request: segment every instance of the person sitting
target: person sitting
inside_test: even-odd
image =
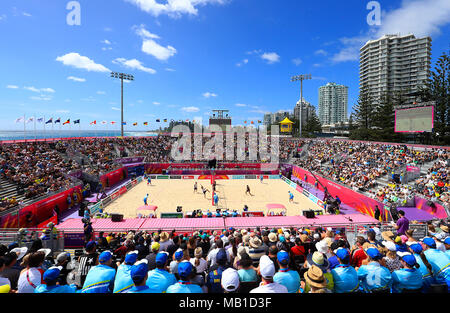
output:
[[[389,293],[392,283],[392,276],[389,270],[385,267],[380,264],[381,259],[382,261],[382,256],[378,249],[374,247],[370,247],[365,251],[368,257],[368,265],[363,265],[358,269],[357,273],[363,289],[367,293]]]
[[[155,263],[156,261],[156,269],[149,271],[147,280],[146,284],[150,289],[153,293],[162,293],[166,292],[167,288],[172,285],[176,283],[177,280],[174,274],[172,274],[167,271],[168,253],[166,252],[159,252],[156,256]]]
[[[146,281],[148,277],[148,266],[147,261],[146,259],[142,259],[134,264],[130,269],[130,275],[134,285],[131,289],[128,290],[128,293],[152,293],[154,292],[150,289],[146,283]]]
[[[358,290],[359,284],[358,276],[356,271],[354,267],[350,266],[350,254],[348,250],[344,248],[338,248],[334,253],[338,259],[339,263],[335,268],[330,271],[333,277],[334,285],[334,291],[337,293],[345,293],[354,292]]]
[[[90,269],[86,277],[81,293],[111,293],[113,290],[114,279],[116,274],[116,270],[112,267],[112,255],[110,251],[103,251],[99,256],[98,260],[100,264]]]
[[[67,285],[61,285],[57,284],[58,280],[62,267],[53,266],[55,267],[51,267],[44,272],[43,277],[44,284],[37,286],[34,291],[36,293],[77,293],[77,288],[75,284]]]
[[[415,292],[421,292],[423,285],[422,273],[418,269],[419,265],[416,261],[415,256],[408,252],[397,252],[400,258],[403,268],[395,271],[392,274],[392,293]]]
[[[185,260],[180,262],[178,266],[178,272],[180,279],[178,282],[168,287],[166,293],[203,293],[202,288],[198,285],[190,283],[190,277],[193,271],[193,265],[189,261]]]

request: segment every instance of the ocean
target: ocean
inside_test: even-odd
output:
[[[0,141],[15,140],[45,139],[56,138],[62,138],[85,137],[117,137],[121,135],[121,132],[117,130],[103,130],[99,131],[91,130],[52,130],[47,130],[45,131],[29,131],[25,132],[23,131],[0,131]],[[157,136],[157,133],[152,132],[140,131],[124,131],[124,136]]]

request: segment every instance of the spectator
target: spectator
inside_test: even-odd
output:
[[[256,236],[255,236],[249,240],[249,247],[248,254],[253,261],[253,265],[256,267],[258,266],[259,262],[261,256],[265,255],[265,251],[262,247],[262,241]]]
[[[207,268],[207,263],[205,259],[203,257],[203,251],[201,247],[197,247],[194,252],[194,258],[191,258],[190,261],[195,268],[196,270],[197,276],[200,276],[200,280],[204,282],[206,274]]]
[[[396,270],[402,269],[402,265],[398,256],[396,253],[397,249],[395,243],[392,241],[383,241],[382,243],[383,245],[387,250],[385,257],[383,259],[384,262],[386,267],[392,272]]]
[[[357,272],[362,288],[366,293],[390,293],[390,289],[392,284],[392,277],[390,271],[385,267],[380,264],[380,262],[382,259],[382,255],[376,247],[370,247],[365,251],[368,257],[368,264],[360,267]]]
[[[416,260],[419,265],[419,269],[422,275],[423,284],[422,288],[422,292],[427,293],[430,289],[431,285],[437,284],[436,280],[434,276],[433,269],[432,265],[429,263],[424,253],[423,252],[423,248],[421,244],[417,242],[408,242],[409,252],[413,254]]]
[[[415,257],[409,252],[396,252],[401,257],[401,261],[403,268],[395,271],[392,274],[393,283],[392,284],[392,290],[394,293],[409,292],[420,292],[423,286],[422,275],[418,269],[419,265],[416,261]]]
[[[176,283],[168,287],[166,293],[204,293],[201,287],[195,284],[191,284],[189,281],[191,275],[193,271],[193,267],[191,263],[185,260],[181,262],[178,266],[178,273],[181,279]]]
[[[407,230],[409,229],[409,220],[406,218],[405,213],[403,210],[399,210],[401,211],[398,211],[399,218],[396,223],[395,227],[397,230],[397,234],[400,235],[405,235]]]
[[[61,267],[60,272],[58,278],[58,284],[61,285],[67,285],[67,277],[71,271],[72,270],[67,267],[69,266],[71,262],[71,258],[70,253],[66,252],[61,252],[56,258],[56,267]]]
[[[254,267],[253,266],[253,261],[248,254],[244,251],[240,257],[240,258],[237,263],[238,267],[238,271],[237,271],[239,278],[240,282],[245,283],[253,283],[258,282],[258,275]]]
[[[306,283],[309,287],[309,293],[332,293],[330,292],[332,291],[327,288],[327,281],[324,276],[322,270],[318,267],[314,265],[312,265],[308,270],[308,271],[304,273],[305,285]]]
[[[17,285],[19,278],[21,270],[15,266],[18,260],[18,254],[14,252],[9,252],[3,256],[4,264],[4,268],[0,273],[0,277],[3,278],[8,279],[10,283],[10,290],[17,290]]]
[[[112,255],[110,251],[104,251],[99,255],[98,260],[99,264],[90,269],[84,283],[82,288],[81,293],[110,293],[113,291],[114,279],[116,274],[116,270],[111,267],[112,263]]]
[[[148,276],[148,270],[147,259],[143,259],[141,260],[136,262],[130,269],[130,275],[134,285],[131,289],[128,290],[128,293],[154,293],[150,289],[146,283]]]
[[[206,285],[209,293],[223,293],[223,289],[221,287],[220,282],[223,271],[227,268],[227,258],[226,249],[220,248],[217,253],[215,257],[215,264],[212,266],[210,266],[210,270],[207,275],[206,280]]]
[[[130,272],[133,265],[137,260],[138,255],[138,251],[131,251],[126,255],[123,263],[118,266],[117,271],[115,277],[114,284],[113,293],[127,293],[134,285]]]
[[[436,248],[436,243],[433,239],[429,237],[422,238],[422,241],[425,255],[428,261],[432,266],[435,279],[438,284],[447,284],[449,291],[450,289],[450,259],[447,254],[437,249]]]
[[[239,276],[236,270],[232,268],[228,268],[222,273],[221,284],[224,293],[237,293],[239,292],[240,282]]]
[[[159,240],[160,247],[159,251],[167,251],[167,249],[171,244],[172,246],[173,241],[170,239],[169,238],[169,234],[166,232],[162,232],[160,235],[160,242]]]
[[[178,267],[179,263],[183,261],[184,255],[184,253],[182,249],[180,247],[174,254],[174,259],[170,264],[170,273],[174,274],[177,279],[179,280],[180,278],[178,274]]]
[[[94,241],[89,241],[86,245],[85,249],[85,253],[79,257],[78,261],[79,265],[78,270],[80,277],[80,282],[81,286],[84,284],[86,277],[90,270],[92,268],[98,264],[98,258],[99,254],[96,251],[96,242]]]
[[[156,256],[159,251],[160,247],[160,244],[157,242],[153,242],[151,246],[151,248],[150,253],[144,258],[146,258],[148,262],[148,266],[149,270],[152,270],[156,268]]]
[[[250,291],[250,293],[289,293],[286,287],[278,283],[274,282],[273,278],[275,274],[275,267],[273,262],[268,256],[264,255],[260,259],[258,270],[258,273],[261,277],[262,281],[260,284],[260,286]]]
[[[35,288],[34,292],[37,293],[76,293],[77,289],[76,285],[72,284],[73,285],[58,285],[58,281],[62,267],[55,267],[57,266],[48,268],[43,274],[43,283]]]
[[[288,266],[289,266],[290,257],[288,252],[282,250],[282,251],[278,252],[277,257],[277,261],[280,267],[279,271],[275,274],[273,278],[274,282],[278,283],[286,287],[289,293],[298,293],[300,289],[300,277],[297,271],[290,270]]]
[[[335,267],[331,272],[333,277],[334,287],[334,291],[337,293],[345,293],[358,291],[357,290],[359,286],[358,282],[358,278],[356,270],[350,264],[350,255],[348,250],[344,248],[339,248],[334,252],[337,257],[340,264]]]
[[[148,272],[148,277],[146,283],[152,292],[157,293],[164,293],[169,287],[177,282],[175,275],[168,272],[167,269],[168,256],[168,252],[164,251],[157,253],[155,261],[156,265],[155,269]]]
[[[44,271],[40,268],[44,261],[45,257],[45,253],[40,251],[34,252],[25,256],[22,264],[26,267],[20,274],[18,282],[18,293],[34,293],[35,289],[41,284],[44,283],[43,279],[43,275]]]
[[[363,246],[366,242],[366,240],[361,236],[357,236],[356,239],[356,246],[354,246],[351,252],[351,265],[355,268],[357,269],[361,266],[363,262],[367,257],[367,256],[363,248]]]

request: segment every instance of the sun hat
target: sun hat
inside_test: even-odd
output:
[[[327,286],[327,282],[325,278],[324,279],[323,271],[318,267],[314,265],[312,265],[304,275],[305,280],[310,286],[318,288],[323,288]]]
[[[322,253],[325,254],[328,252],[328,248],[329,248],[327,243],[325,243],[327,242],[323,240],[318,242],[315,244],[315,248],[316,246],[317,251]]]
[[[262,277],[267,279],[268,278],[272,278],[275,274],[275,267],[273,262],[267,255],[263,255],[260,259],[259,266],[260,272]]]
[[[177,260],[181,260],[182,259],[184,254],[183,255],[183,250],[179,248],[179,250],[178,248],[174,254],[174,258]]]
[[[449,233],[449,227],[446,225],[440,225],[442,226],[438,227],[446,233]]]
[[[317,240],[318,239],[320,239],[320,234],[316,233],[313,235],[313,238]]]
[[[151,245],[151,250],[154,251],[158,251],[160,247],[160,244],[157,242],[153,242]]]
[[[301,236],[300,234],[300,239],[302,243],[304,243],[308,241],[308,236],[306,234],[302,234]]]
[[[268,236],[270,242],[276,242],[277,240],[277,234],[275,233],[270,233]]]
[[[250,247],[254,248],[258,248],[261,247],[262,243],[262,241],[257,237],[253,237],[249,242]]]
[[[203,249],[201,247],[197,247],[194,251],[194,257],[199,258],[201,258],[203,255]]]
[[[242,237],[243,242],[248,244],[250,240],[250,236],[247,234],[243,236],[243,239]]]
[[[231,268],[229,268],[224,271],[223,271],[221,279],[221,285],[224,290],[231,292],[235,291],[238,289],[240,282],[238,273],[235,269]]]
[[[163,265],[167,262],[168,256],[168,252],[164,252],[166,251],[157,253],[155,260],[156,265]]]
[[[52,251],[52,250],[48,248],[42,248],[36,251],[40,252],[44,252],[46,258]]]
[[[133,265],[137,260],[138,254],[139,252],[136,250],[135,250],[127,253],[125,257],[125,264],[129,265]]]
[[[278,260],[280,264],[287,265],[289,262],[289,255],[286,251],[282,250],[277,253],[277,260]]]
[[[111,259],[112,255],[111,251],[104,251],[98,256],[98,260],[101,264],[102,263],[108,262]]]
[[[397,256],[398,254],[404,262],[405,261],[408,265],[413,266],[417,263],[416,262],[415,256],[408,252],[397,252]]]
[[[28,249],[27,247],[23,247],[19,248],[14,248],[9,252],[13,252],[17,254],[17,260],[18,260],[22,259],[25,255],[27,253]]]
[[[193,269],[193,265],[188,261],[186,260],[184,261],[183,261],[178,264],[178,275],[185,278],[190,275]]]
[[[62,252],[57,256],[56,261],[59,263],[61,263],[68,259],[70,257],[70,253],[68,252]]]
[[[130,271],[130,275],[134,282],[135,281],[141,281],[144,279],[148,272],[148,260],[146,259],[142,259],[131,266]]]
[[[434,239],[430,237],[426,237],[422,239],[422,242],[426,245],[432,248],[436,248],[436,243]]]
[[[382,256],[378,249],[374,247],[370,247],[366,250],[365,251],[366,253],[371,259],[376,260],[381,259],[382,257]]]
[[[248,231],[246,229],[242,229],[241,232],[241,233],[243,236],[247,235]]]
[[[323,256],[325,255],[317,251],[312,254],[308,254],[307,259],[307,261],[310,266],[314,265],[318,267],[322,270],[325,271],[329,266],[329,261]]]
[[[62,266],[54,266],[49,268],[44,272],[43,276],[43,280],[47,283],[55,281],[59,276],[62,269]]]
[[[348,250],[344,248],[340,247],[334,251],[334,253],[338,258],[342,260],[346,260],[350,255]]]
[[[382,238],[386,241],[393,241],[395,237],[394,233],[391,231],[385,231],[381,233]]]
[[[383,241],[382,243],[384,247],[390,251],[397,251],[397,248],[394,242],[392,241]]]
[[[167,232],[162,232],[160,235],[160,242],[166,242],[168,240],[169,236]]]

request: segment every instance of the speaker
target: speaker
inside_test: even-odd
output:
[[[123,214],[113,214],[115,213],[111,214],[111,221],[114,222],[119,222],[123,221]]]
[[[177,206],[176,212],[179,212],[177,213],[182,212],[182,206]]]
[[[85,216],[84,215],[84,209],[80,207],[78,211],[78,215],[81,217]]]
[[[303,216],[305,216],[307,218],[314,218],[315,216],[315,212],[313,210],[309,210],[307,211],[303,211]]]

